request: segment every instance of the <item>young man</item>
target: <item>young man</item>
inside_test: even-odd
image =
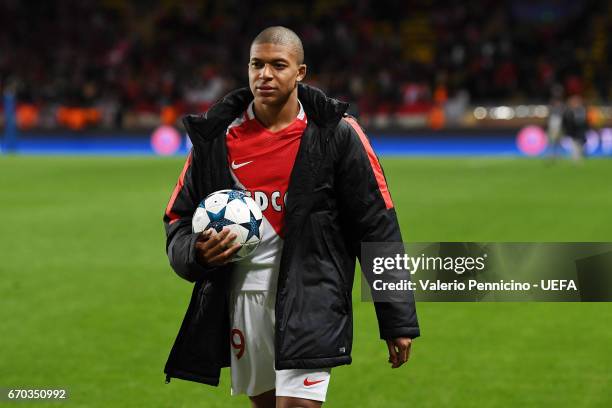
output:
[[[167,382],[172,377],[218,385],[220,368],[231,366],[232,394],[247,393],[254,407],[318,407],[325,399],[332,367],[351,363],[352,331],[351,291],[356,259],[360,254],[360,242],[402,242],[393,205],[381,167],[365,135],[354,119],[345,115],[348,104],[326,97],[320,90],[300,84],[306,74],[301,41],[293,31],[283,27],[271,27],[258,34],[251,46],[248,72],[250,88],[234,91],[217,103],[204,115],[187,117],[183,122],[194,145],[164,215],[167,238],[167,252],[171,265],[181,277],[196,283],[188,310],[166,365]],[[265,218],[262,242],[253,255],[239,262],[229,262],[238,247],[233,244],[234,236],[226,230],[217,234],[208,231],[192,234],[191,217],[199,202],[210,193],[226,187],[248,190],[261,206]],[[412,339],[420,335],[413,298],[409,296],[404,302],[375,303],[381,338],[387,341],[390,362],[395,369],[407,361]]]

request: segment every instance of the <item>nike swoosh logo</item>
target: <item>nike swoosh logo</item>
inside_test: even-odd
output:
[[[309,382],[308,377],[306,377],[303,382],[304,386],[311,386],[322,382],[326,380],[320,380],[310,381]]]
[[[235,170],[242,167],[247,165],[253,162],[254,161],[243,162],[245,163],[236,164],[235,161],[232,161],[231,166],[233,170]]]

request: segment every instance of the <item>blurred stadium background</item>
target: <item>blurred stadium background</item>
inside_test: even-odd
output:
[[[549,118],[551,100],[577,94],[584,95],[592,128],[586,150],[592,154],[612,154],[612,78],[610,72],[612,9],[609,2],[560,0],[503,2],[495,1],[320,1],[299,3],[239,1],[54,1],[37,4],[7,0],[0,2],[1,25],[0,86],[4,97],[0,119],[6,130],[5,148],[21,151],[60,151],[102,149],[151,154],[148,140],[153,130],[164,125],[180,128],[180,116],[186,113],[203,112],[227,91],[245,85],[249,42],[265,25],[286,24],[299,32],[304,42],[309,82],[333,96],[351,102],[352,111],[387,153],[399,149],[403,153],[491,153],[520,154],[513,141],[521,129],[532,124],[529,141],[537,144]],[[175,151],[174,134],[162,132],[159,138],[165,152]],[[390,146],[382,135],[397,136]],[[13,143],[12,128],[20,135]],[[475,135],[486,137],[473,141]]]
[[[228,90],[245,85],[249,41],[265,26],[280,24],[291,27],[303,38],[309,70],[307,82],[351,103],[351,109],[366,129],[383,161],[406,241],[611,241],[612,173],[612,89],[612,7],[608,1],[531,0],[499,1],[315,1],[311,2],[203,1],[63,1],[31,2],[0,0],[0,137],[0,208],[2,215],[0,278],[0,387],[68,387],[71,406],[246,407],[246,398],[230,398],[227,371],[218,390],[178,380],[164,386],[162,368],[187,304],[191,288],[172,273],[165,257],[161,216],[189,148],[179,118],[186,113],[203,112]],[[612,407],[612,331],[607,323],[611,304],[511,303],[419,303],[423,334],[407,367],[393,372],[386,367],[386,346],[378,340],[372,305],[355,301],[354,365],[335,369],[326,407],[509,407]],[[585,161],[549,160],[547,129],[557,106],[574,94],[584,98],[588,120]],[[572,143],[564,137],[560,147],[568,152]]]

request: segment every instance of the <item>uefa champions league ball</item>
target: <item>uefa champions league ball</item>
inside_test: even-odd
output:
[[[193,216],[192,221],[193,232],[202,232],[212,227],[217,233],[226,227],[237,236],[231,245],[238,243],[243,245],[234,256],[232,261],[240,260],[253,252],[257,247],[261,240],[263,227],[262,223],[263,217],[261,210],[254,200],[243,191],[237,190],[220,190],[209,195],[200,203]]]

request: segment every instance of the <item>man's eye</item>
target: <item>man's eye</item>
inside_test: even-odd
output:
[[[287,68],[286,67],[286,65],[282,64],[277,64],[276,63],[275,68],[280,70],[281,69]]]
[[[251,67],[256,68],[261,68],[262,66],[262,64],[258,62],[251,62]]]

